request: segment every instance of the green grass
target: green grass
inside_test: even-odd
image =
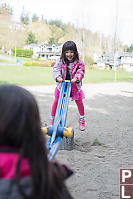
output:
[[[22,61],[30,61],[28,62],[32,61],[36,61],[32,58],[28,58],[22,57],[16,57],[16,59],[18,59]],[[8,58],[15,59],[15,56],[13,55],[9,55],[0,53],[3,55],[3,56]]]
[[[0,66],[0,84],[7,83],[5,84],[10,84],[27,85],[43,85],[54,84],[54,81],[52,75],[52,68],[47,67],[43,67],[21,66]]]
[[[52,72],[52,68],[50,67],[42,67],[24,66],[0,66],[0,84],[8,84],[27,85],[46,85],[55,84],[55,82],[53,79]],[[87,67],[86,66],[86,71],[84,79],[83,78],[83,83],[98,83],[115,82],[115,72],[111,70],[99,70],[95,69],[91,70]],[[118,71],[116,72],[117,82],[129,82],[133,81],[133,72]]]
[[[90,69],[86,67],[85,78],[84,76],[83,83],[102,83],[111,82],[115,82],[115,71],[113,70],[100,70],[96,69],[90,70]],[[129,82],[133,81],[133,72],[122,71],[118,70],[120,71],[116,71],[116,81],[119,82]]]
[[[12,64],[16,63],[15,62],[7,60],[0,59],[0,63],[5,63],[6,64],[7,63]]]

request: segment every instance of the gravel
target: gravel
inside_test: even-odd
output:
[[[120,168],[133,168],[133,103],[133,83],[121,83],[113,82],[115,83],[99,84],[84,84],[82,88],[85,94],[84,102],[86,115],[86,130],[83,132],[79,131],[78,126],[78,122],[79,114],[75,103],[70,100],[66,126],[74,127],[74,144],[73,151],[59,150],[56,156],[57,160],[62,163],[65,163],[74,170],[74,175],[66,181],[66,183],[72,195],[76,199],[119,199],[119,172]],[[54,91],[55,85],[53,86],[30,86],[24,87],[35,95],[39,106],[42,123],[43,126],[49,126],[49,117],[54,97]]]

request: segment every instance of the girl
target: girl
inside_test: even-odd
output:
[[[86,130],[85,129],[85,118],[84,107],[82,99],[84,98],[84,94],[81,88],[82,83],[82,79],[84,76],[85,70],[85,66],[83,62],[83,61],[80,60],[79,57],[76,44],[72,41],[69,41],[65,42],[62,49],[62,53],[60,59],[58,60],[57,61],[53,68],[53,76],[57,83],[57,86],[54,93],[55,97],[52,107],[51,115],[50,120],[50,125],[53,125],[55,115],[59,97],[61,87],[63,79],[64,80],[71,80],[72,86],[72,100],[76,100],[75,101],[77,105],[80,116],[79,120],[79,129],[82,131]],[[77,82],[77,79],[79,83],[75,83]]]
[[[57,163],[52,163],[48,161],[47,155],[47,151],[45,145],[45,139],[43,134],[41,130],[41,125],[38,107],[36,102],[33,96],[26,90],[20,87],[11,85],[2,85],[0,88],[0,199],[54,199],[72,199],[72,198],[66,187],[64,183],[64,179],[69,176],[72,172],[66,166],[62,166]]]

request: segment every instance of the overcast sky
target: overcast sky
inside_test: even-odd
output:
[[[59,19],[63,22],[66,23],[70,22],[75,26],[85,27],[93,32],[98,32],[102,33],[107,36],[108,35],[114,35],[114,32],[116,32],[120,40],[125,44],[131,45],[133,42],[133,0],[64,0],[8,0],[0,0],[0,3],[5,2],[11,5],[13,9],[15,18],[19,19],[22,12],[23,8],[31,15],[35,12],[40,18],[42,14],[47,20],[52,19]]]

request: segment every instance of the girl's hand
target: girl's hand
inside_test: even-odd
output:
[[[63,79],[60,77],[58,77],[57,80],[59,83],[62,83]]]
[[[76,83],[77,79],[74,79],[74,77],[71,81],[71,83]]]

